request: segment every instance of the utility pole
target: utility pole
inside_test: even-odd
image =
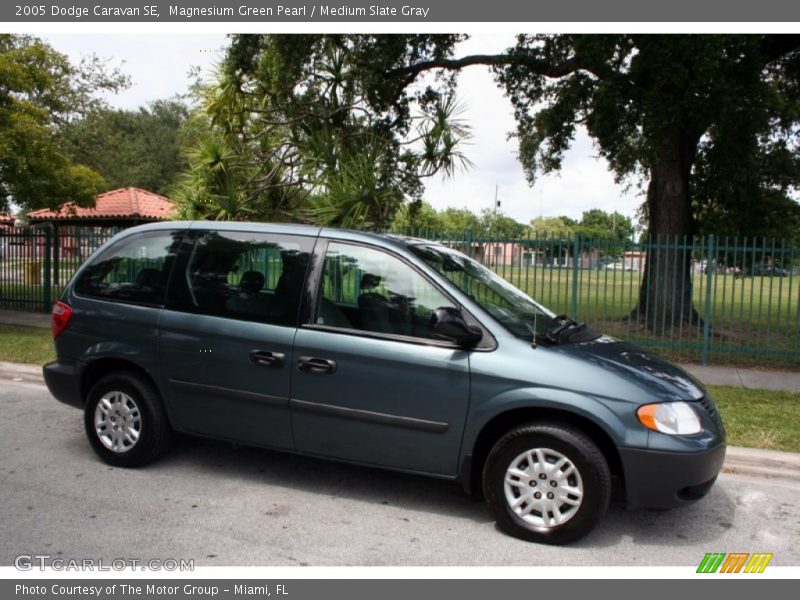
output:
[[[542,216],[543,196],[543,188],[540,187],[540,204],[539,209],[540,207],[540,212],[539,217],[541,221],[543,214]]]
[[[496,184],[495,195],[494,200],[494,204],[493,215],[495,219],[497,214],[497,209],[500,204],[498,200],[498,192],[499,186],[500,185]]]

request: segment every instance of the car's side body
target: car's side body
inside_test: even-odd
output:
[[[696,500],[712,485],[724,458],[724,432],[706,391],[684,371],[634,347],[606,337],[582,344],[545,347],[513,335],[471,298],[409,250],[418,241],[369,233],[293,225],[169,222],[128,229],[109,241],[78,272],[60,298],[72,311],[69,328],[56,339],[58,360],[44,367],[45,380],[56,399],[81,408],[93,384],[109,372],[134,371],[151,382],[162,400],[171,427],[176,431],[462,481],[467,489],[478,488],[487,456],[495,443],[515,424],[544,419],[578,428],[602,451],[630,506],[668,507]],[[464,313],[466,320],[481,331],[481,342],[469,349],[447,340],[416,337],[410,324],[408,336],[321,323],[322,295],[333,286],[325,259],[338,251],[373,260],[375,253],[399,266]],[[267,241],[265,247],[304,257],[292,284],[297,303],[275,324],[186,310],[186,282],[202,271],[192,266],[202,240],[214,243],[215,236],[238,242],[237,236]],[[168,233],[176,240],[167,257],[169,280],[164,282],[165,302],[114,301],[82,295],[75,289],[89,265],[110,248],[141,235],[163,236]],[[637,421],[636,408],[643,403],[678,400],[697,403],[704,433],[691,436],[668,436],[648,430]],[[273,291],[248,294],[232,301],[269,306],[288,302],[278,293],[289,264],[284,262],[281,278]],[[360,283],[364,289],[375,282],[362,276]],[[344,304],[335,311],[357,310]]]

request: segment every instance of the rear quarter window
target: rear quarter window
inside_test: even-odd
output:
[[[115,301],[154,305],[163,305],[169,273],[175,260],[182,236],[182,231],[154,231],[134,235],[124,238],[107,249],[94,259],[81,274],[73,289],[78,295]]]

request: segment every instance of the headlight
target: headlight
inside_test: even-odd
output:
[[[668,402],[643,405],[637,409],[637,417],[644,426],[654,431],[672,435],[690,435],[700,433],[702,429],[698,416],[688,402]]]

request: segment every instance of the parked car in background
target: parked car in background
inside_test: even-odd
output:
[[[203,222],[167,222],[126,229],[102,246],[76,273],[52,310],[57,361],[44,366],[45,383],[57,399],[82,410],[85,430],[93,450],[109,465],[137,468],[163,455],[172,431],[458,481],[470,492],[484,495],[503,530],[529,541],[566,544],[588,533],[602,517],[614,493],[629,507],[669,508],[695,502],[711,489],[725,457],[725,432],[714,402],[704,387],[682,369],[642,349],[594,331],[562,315],[555,314],[482,265],[454,249],[426,240],[306,226]]]
[[[597,269],[600,270],[608,267],[609,264],[612,264],[620,260],[619,257],[613,256],[601,256],[597,262]]]
[[[613,270],[634,271],[633,266],[629,264],[626,264],[624,260],[619,260],[606,264],[604,268],[609,270]]]
[[[786,277],[790,275],[790,272],[786,269],[778,266],[770,265],[745,265],[744,268],[738,267],[738,266],[734,268],[734,276],[738,278],[745,276],[776,277]]]
[[[789,275],[789,272],[785,269],[777,266],[765,265],[760,265],[755,267],[754,272],[755,276],[781,277],[785,277]]]

